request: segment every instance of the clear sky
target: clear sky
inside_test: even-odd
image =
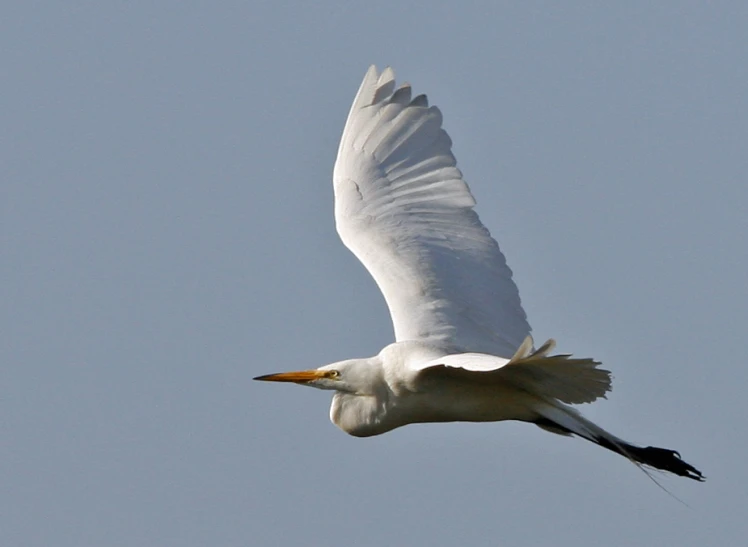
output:
[[[566,2],[272,2],[12,2],[0,17],[1,113],[0,218],[0,544],[7,546],[140,546],[357,545],[501,546],[740,545],[746,542],[748,495],[748,370],[744,347],[748,322],[748,4],[744,2]],[[333,221],[331,171],[346,113],[368,65],[388,65],[442,109],[458,161],[478,201],[477,210],[502,247],[512,268],[537,339],[557,338],[560,351],[599,358],[616,376],[609,400],[580,408],[589,418],[629,441],[677,449],[709,477],[705,484],[663,476],[661,481],[691,508],[666,495],[625,459],[580,440],[562,438],[521,423],[417,425],[365,440],[346,436],[328,421],[329,393],[250,381],[253,376],[376,354],[393,336],[386,308],[373,280],[336,237]]]

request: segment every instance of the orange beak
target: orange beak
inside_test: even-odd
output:
[[[329,375],[329,371],[309,370],[304,371],[300,371],[280,373],[264,375],[256,377],[253,380],[280,382],[307,383],[315,380],[324,378]]]

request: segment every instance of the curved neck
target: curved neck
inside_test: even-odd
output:
[[[378,356],[372,358],[345,362],[350,366],[345,367],[343,374],[346,381],[346,389],[337,391],[334,395],[330,412],[330,418],[333,423],[349,434],[356,436],[368,436],[381,433],[393,428],[386,426],[389,403],[392,393],[385,379],[382,361]]]

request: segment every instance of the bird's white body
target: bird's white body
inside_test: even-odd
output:
[[[412,423],[463,421],[496,421],[521,418],[523,410],[512,408],[511,401],[517,394],[501,388],[504,396],[493,387],[482,389],[464,382],[451,381],[445,377],[437,375],[431,377],[419,368],[425,365],[429,369],[428,363],[444,362],[455,356],[447,356],[441,349],[419,342],[401,342],[386,346],[378,356],[366,360],[363,368],[370,376],[365,383],[375,387],[372,393],[336,391],[330,411],[330,420],[349,434],[362,437],[380,434],[398,427]],[[481,356],[494,361],[494,366],[501,366],[506,360],[490,356]],[[510,404],[496,405],[496,399],[501,399]],[[328,367],[344,368],[337,363]]]
[[[577,384],[588,384],[585,394],[592,392],[604,393],[608,386],[609,373],[595,368],[598,363],[588,359],[572,359],[568,356],[537,359],[529,358],[530,339],[514,360],[477,353],[450,353],[448,349],[429,342],[407,341],[390,344],[376,356],[368,359],[349,360],[324,366],[319,369],[340,371],[347,385],[321,385],[316,387],[335,389],[330,415],[331,421],[348,433],[357,436],[372,436],[412,423],[467,421],[476,422],[512,420],[535,422],[549,411],[554,413],[561,409],[571,410],[561,403],[561,399],[573,399],[579,387],[571,389],[564,375],[570,372],[578,377]]]
[[[595,360],[549,354],[555,344],[550,340],[534,351],[530,330],[512,274],[497,244],[473,210],[475,202],[451,152],[451,140],[442,127],[442,113],[422,95],[413,98],[408,84],[395,88],[394,72],[388,68],[380,73],[372,66],[368,71],[355,98],[344,129],[333,174],[336,226],[343,242],[369,270],[385,297],[393,322],[396,340],[374,357],[344,361],[306,371],[268,375],[256,379],[294,382],[335,391],[329,417],[338,427],[355,436],[373,436],[410,423],[522,420],[563,435],[575,434],[621,454],[634,461],[700,480],[701,474],[669,450],[632,446],[588,421],[568,405],[592,402],[610,390],[610,376]]]

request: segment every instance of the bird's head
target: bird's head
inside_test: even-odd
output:
[[[290,382],[320,389],[331,390],[361,395],[373,395],[382,382],[381,366],[377,357],[369,359],[355,359],[337,362],[314,369],[299,371],[270,374],[256,377],[253,380],[280,382]]]

